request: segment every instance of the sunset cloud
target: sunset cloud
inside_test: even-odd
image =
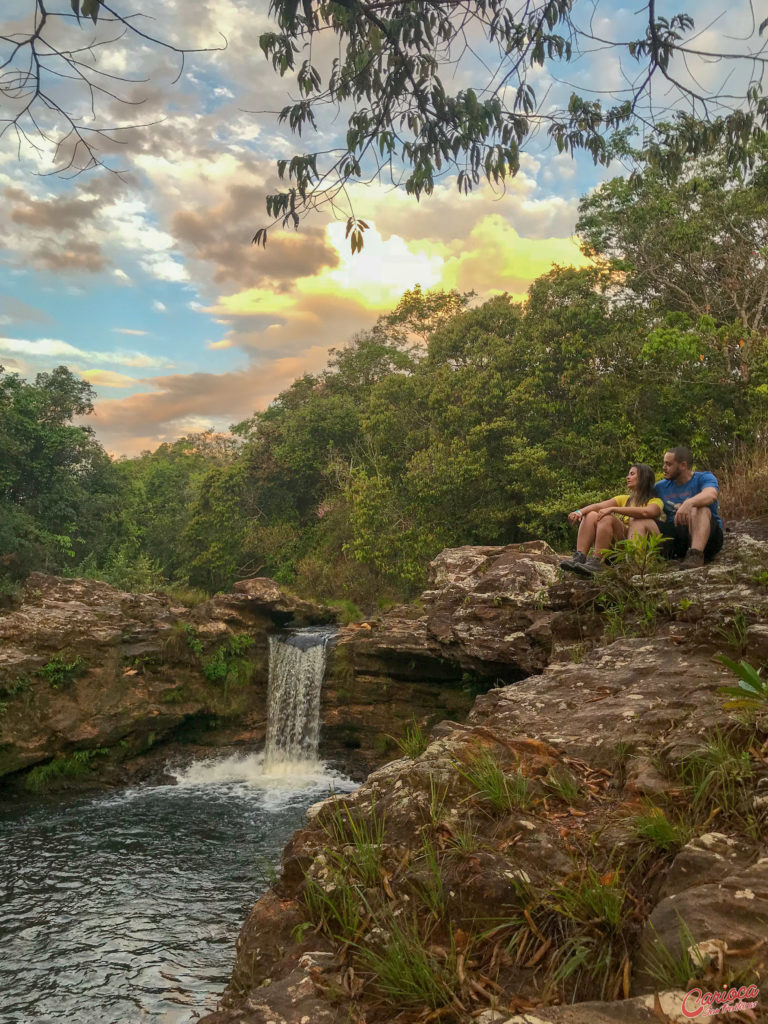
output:
[[[331,148],[345,129],[343,117],[300,139],[285,133],[271,112],[283,108],[296,76],[279,77],[259,51],[258,36],[270,26],[267,7],[248,0],[199,0],[190,19],[188,2],[169,0],[153,9],[152,31],[182,47],[216,47],[226,35],[227,48],[189,55],[179,84],[170,85],[178,69],[168,54],[130,37],[99,51],[100,70],[137,79],[115,85],[115,91],[137,105],[128,109],[107,96],[98,101],[110,123],[144,122],[99,140],[99,155],[121,174],[93,172],[66,181],[47,174],[53,166],[53,144],[43,143],[42,157],[22,145],[21,161],[9,135],[0,145],[0,263],[5,277],[0,312],[0,363],[27,375],[65,362],[80,372],[99,392],[94,426],[111,451],[136,452],[204,425],[222,429],[264,407],[297,376],[322,370],[331,347],[340,347],[395,306],[403,292],[417,285],[477,292],[477,302],[503,291],[521,299],[534,279],[554,265],[580,265],[585,262],[573,238],[579,196],[621,168],[595,168],[589,156],[558,154],[542,135],[521,158],[520,173],[496,191],[484,184],[462,197],[449,175],[418,203],[402,190],[377,182],[348,189],[354,210],[370,224],[362,253],[352,257],[345,234],[346,210],[322,212],[302,222],[300,232],[271,228],[266,250],[250,243],[256,229],[266,224],[265,196],[281,187],[275,167],[276,158]],[[590,58],[563,67],[574,81],[557,81],[546,68],[531,69],[538,95],[553,105],[576,88],[596,85]],[[701,47],[722,41],[749,9],[738,6],[718,20],[723,5],[715,0],[695,0]],[[635,13],[603,3],[590,10],[596,35],[618,34],[638,22]],[[625,86],[631,67],[601,53],[599,89]],[[79,40],[105,37],[106,25],[80,27],[70,18],[61,27]],[[724,68],[712,65],[690,69],[704,85],[716,83]],[[110,349],[115,334],[142,339],[140,351]],[[312,58],[321,59],[338,41],[321,37]],[[466,71],[457,66],[454,87],[466,86]]]

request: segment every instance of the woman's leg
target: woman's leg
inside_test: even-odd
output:
[[[660,534],[659,527],[655,520],[649,519],[631,519],[628,533],[628,538],[633,539],[644,536]]]
[[[576,548],[585,555],[588,555],[590,548],[594,545],[597,525],[597,512],[593,511],[587,513],[582,519],[579,525]]]
[[[599,557],[603,558],[611,547],[615,541],[626,539],[627,533],[627,527],[615,515],[610,515],[602,518],[597,525],[594,545],[595,549],[595,554]]]

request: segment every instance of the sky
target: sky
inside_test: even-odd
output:
[[[521,299],[532,281],[553,266],[585,263],[573,236],[579,197],[624,168],[595,168],[589,158],[560,155],[541,137],[524,153],[520,172],[500,194],[486,186],[462,197],[449,177],[419,202],[380,182],[353,191],[354,210],[370,224],[362,254],[350,255],[344,220],[318,214],[296,231],[272,231],[266,250],[250,244],[255,230],[265,224],[264,198],[277,184],[275,160],[331,144],[346,127],[342,118],[321,123],[317,139],[294,139],[273,114],[289,101],[291,81],[279,78],[262,55],[257,38],[270,26],[267,0],[169,0],[152,6],[164,20],[138,22],[142,29],[186,49],[218,48],[185,56],[183,69],[176,54],[133,37],[83,53],[83,61],[95,60],[105,88],[132,103],[127,107],[109,94],[98,100],[98,113],[106,123],[123,126],[100,144],[105,167],[57,176],[53,123],[48,140],[6,132],[0,141],[0,365],[28,379],[63,363],[95,387],[95,413],[87,419],[108,452],[130,456],[185,434],[212,428],[218,432],[264,408],[299,375],[321,371],[332,347],[341,347],[395,306],[404,291],[414,287],[474,290],[480,300],[503,291]],[[625,88],[637,69],[623,65],[614,51],[595,44],[594,50],[560,72],[536,71],[533,79],[539,96],[554,105],[575,86],[601,94]],[[754,48],[755,30],[749,3],[695,0],[681,5],[694,16],[701,50]],[[594,34],[602,38],[631,38],[639,34],[638,9],[598,0],[589,6]],[[2,0],[0,36],[24,30],[34,0]],[[60,106],[87,112],[86,98],[71,80],[52,79],[52,94]],[[703,60],[689,74],[705,90],[726,82],[724,66]],[[110,38],[110,27],[69,24],[60,30],[88,44]],[[472,84],[472,68],[457,71],[456,85]],[[679,8],[659,0],[657,11],[668,16]],[[726,85],[737,94],[742,66]],[[70,10],[68,0],[51,0],[50,9]],[[119,10],[148,10],[144,0]],[[666,101],[663,91],[653,98],[660,111]],[[11,51],[0,41],[0,61]]]

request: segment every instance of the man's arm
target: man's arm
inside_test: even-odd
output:
[[[697,494],[689,498],[682,502],[677,511],[674,521],[676,525],[687,525],[689,522],[691,509],[706,507],[711,506],[718,498],[718,489],[712,485],[704,488]]]

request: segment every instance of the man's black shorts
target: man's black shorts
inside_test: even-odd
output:
[[[690,547],[690,534],[687,526],[681,525],[677,526],[670,518],[668,521],[658,524],[660,533],[667,540],[662,546],[662,553],[669,558],[683,558]],[[723,546],[723,533],[722,528],[716,520],[712,518],[709,538],[704,549],[704,556],[707,561],[713,559]]]

